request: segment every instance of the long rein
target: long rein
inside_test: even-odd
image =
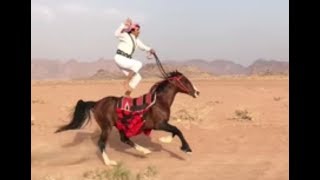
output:
[[[157,66],[163,77],[169,81],[171,83],[173,83],[173,80],[171,79],[175,79],[178,84],[177,84],[181,89],[187,93],[189,93],[188,87],[187,89],[184,84],[180,81],[181,77],[182,76],[178,77],[169,78],[162,65],[157,55],[155,54],[157,53],[153,53],[154,56],[157,64]]]

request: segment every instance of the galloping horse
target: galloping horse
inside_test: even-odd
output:
[[[148,93],[138,98],[108,96],[96,101],[84,101],[80,99],[76,104],[72,119],[70,123],[59,128],[56,133],[68,130],[79,129],[84,126],[87,119],[90,120],[90,111],[93,112],[95,120],[101,129],[101,134],[98,143],[99,148],[102,154],[105,165],[117,165],[115,161],[110,160],[106,152],[106,145],[108,138],[113,126],[116,126],[120,134],[120,138],[122,142],[127,144],[139,151],[145,154],[152,153],[149,149],[143,147],[131,141],[130,137],[138,134],[141,132],[145,132],[146,134],[152,130],[160,130],[172,133],[172,135],[169,141],[176,135],[180,138],[182,145],[181,150],[187,153],[192,151],[181,131],[175,126],[169,124],[170,114],[170,109],[177,93],[184,93],[196,98],[200,93],[187,77],[177,71],[168,72],[162,71],[163,79],[152,86]],[[138,130],[130,132],[130,121],[135,121],[137,125],[133,126]],[[141,103],[140,107],[136,106],[138,101]]]

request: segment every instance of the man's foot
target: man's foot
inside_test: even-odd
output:
[[[131,91],[129,90],[128,89],[125,93],[126,98],[127,97],[130,97]]]

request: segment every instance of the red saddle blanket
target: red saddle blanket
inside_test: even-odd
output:
[[[154,93],[148,93],[136,98],[125,97],[121,97],[117,104],[116,110],[118,117],[116,124],[117,129],[120,130],[124,131],[124,132],[127,137],[131,137],[140,134],[142,131],[142,128],[144,124],[143,116],[155,102],[156,100],[156,94]],[[146,135],[150,135],[151,131],[151,129],[143,131]]]

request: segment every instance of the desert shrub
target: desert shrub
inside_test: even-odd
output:
[[[253,119],[249,113],[247,109],[243,109],[245,110],[235,110],[235,117],[231,118],[233,120],[249,120],[251,121]]]
[[[88,171],[83,174],[84,180],[153,180],[157,174],[157,172],[156,168],[152,166],[148,166],[147,169],[141,172],[134,175],[131,171],[123,166],[123,163],[119,163],[119,164],[108,170],[106,169],[98,170],[100,169]]]

